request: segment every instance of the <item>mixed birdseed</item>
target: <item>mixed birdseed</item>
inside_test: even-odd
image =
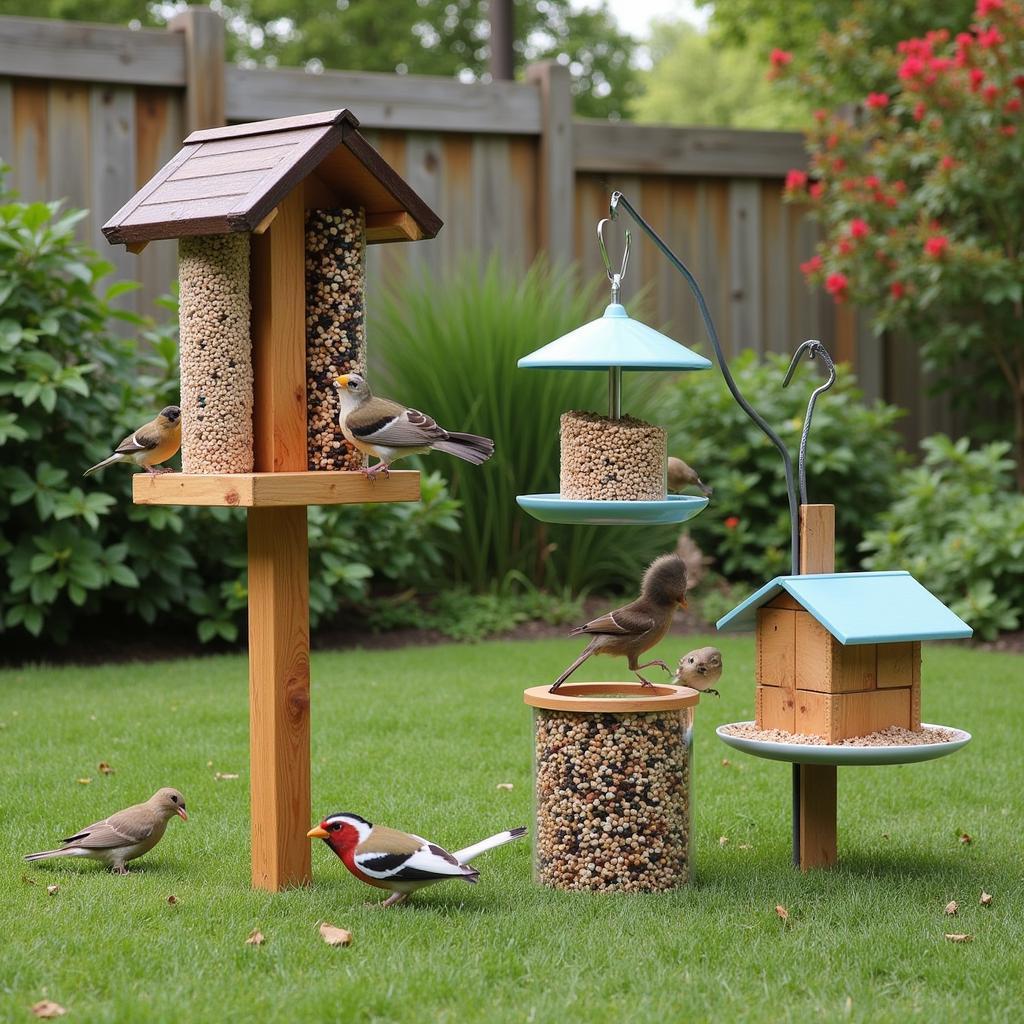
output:
[[[334,381],[338,375],[351,371],[363,372],[365,365],[365,212],[360,209],[307,210],[305,230],[305,260],[308,469],[313,470],[354,470],[363,466],[363,457],[345,441],[338,422],[338,401]]]
[[[560,494],[562,498],[581,500],[664,500],[666,495],[667,434],[665,430],[629,416],[615,420],[589,412],[572,411],[562,414],[560,422],[561,452],[560,475]]]
[[[535,709],[536,835],[535,868],[539,882],[560,890],[648,892],[667,890],[688,882],[690,870],[690,753],[692,710],[651,713],[580,713]]]
[[[935,743],[943,743],[961,739],[963,734],[955,730],[938,727],[923,727],[919,730],[911,730],[898,726],[891,726],[885,729],[861,736],[851,737],[830,744],[836,746],[865,747],[911,746]],[[759,730],[754,723],[735,723],[723,727],[722,732],[738,737],[765,742],[812,745],[816,746],[830,745],[825,737],[815,734],[794,734],[782,729]]]
[[[250,331],[249,267],[249,236],[244,233],[180,238],[179,245],[179,307],[182,431],[182,473],[245,473],[253,470],[253,380]]]

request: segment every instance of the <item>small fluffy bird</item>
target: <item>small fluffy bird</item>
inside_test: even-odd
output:
[[[168,822],[175,814],[187,821],[185,801],[181,793],[174,788],[161,788],[147,801],[131,806],[89,826],[62,841],[61,848],[26,855],[24,860],[35,861],[65,856],[86,857],[103,862],[116,874],[128,874],[126,863],[143,855],[153,848],[163,836]]]
[[[381,474],[387,477],[390,465],[399,458],[436,451],[446,452],[474,465],[482,464],[494,454],[494,440],[473,434],[449,432],[438,426],[432,418],[418,411],[373,395],[366,380],[359,373],[351,373],[335,378],[340,404],[339,424],[346,439],[363,454],[375,456],[380,461],[372,467],[362,469],[369,480]]]
[[[306,833],[308,838],[322,838],[355,877],[371,886],[390,890],[392,894],[380,906],[385,908],[405,902],[414,891],[455,877],[475,885],[480,873],[466,865],[480,854],[524,836],[527,830],[521,827],[501,832],[453,854],[419,836],[372,824],[357,814],[343,812],[330,815]]]
[[[662,667],[667,672],[671,671],[663,661],[657,660],[638,665],[639,656],[662,640],[668,630],[677,607],[686,608],[687,572],[684,561],[676,553],[659,556],[648,568],[642,580],[640,597],[631,603],[575,628],[568,635],[591,635],[592,639],[579,657],[564,671],[550,688],[550,692],[556,692],[561,684],[592,655],[617,655],[627,657],[629,670],[634,672],[645,686],[654,685],[640,674],[640,670],[652,666]]]
[[[114,463],[124,461],[132,462],[142,467],[152,474],[172,471],[167,467],[160,469],[153,468],[170,458],[179,450],[181,442],[181,409],[177,406],[167,406],[152,420],[122,440],[110,456],[85,471],[84,476],[89,476]]]
[[[704,484],[696,471],[681,459],[670,456],[667,461],[667,476],[668,490],[674,493],[678,493],[688,486],[697,486],[705,496],[710,496],[713,492],[712,488]]]
[[[690,651],[680,659],[673,681],[678,685],[688,686],[699,691],[720,696],[718,690],[713,688],[722,676],[723,662],[721,651],[712,645]]]

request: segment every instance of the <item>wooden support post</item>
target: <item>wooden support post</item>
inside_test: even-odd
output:
[[[273,891],[311,882],[311,849],[305,834],[310,822],[310,735],[307,518],[305,506],[249,509],[250,760],[252,827],[252,877],[254,887]],[[251,282],[254,389],[254,450],[256,471],[300,471],[306,469],[306,443],[303,192],[300,186],[281,202],[278,216],[263,235],[252,237]]]
[[[168,24],[169,30],[182,32],[185,36],[186,82],[184,111],[186,130],[190,133],[197,130],[224,126],[225,122],[225,26],[222,16],[208,7],[196,6],[187,8],[171,18]]]
[[[827,867],[835,864],[837,857],[837,772],[835,766],[823,765],[793,764],[794,816],[794,862],[804,871],[816,867]],[[834,571],[834,505],[800,505],[800,560],[801,574],[830,573]]]
[[[541,138],[539,164],[538,243],[554,264],[568,265],[574,257],[574,195],[575,185],[571,82],[570,70],[554,61],[543,61],[526,68],[526,80],[539,88],[541,99]]]

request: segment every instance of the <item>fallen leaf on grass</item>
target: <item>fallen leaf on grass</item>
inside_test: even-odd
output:
[[[887,833],[883,833],[881,837],[884,840],[889,840],[891,836]]]
[[[751,844],[747,844],[743,843],[744,844],[738,844],[738,849],[745,850],[749,850],[753,848]]]
[[[993,900],[993,895],[983,890],[980,897],[980,904],[984,906],[990,906]]]
[[[790,917],[788,910],[782,905],[775,905],[775,912],[780,919],[784,922],[788,922]]]
[[[92,779],[89,777],[81,777],[76,780],[77,784],[86,785],[91,784]]]
[[[60,887],[56,884],[48,885],[46,890],[49,896],[56,895],[59,891]]]
[[[945,915],[951,916],[956,915],[959,909],[958,901],[954,900],[947,904],[944,910]]]
[[[725,846],[729,843],[729,838],[723,835],[719,837],[718,841],[721,848]]]
[[[166,902],[170,905],[176,905],[179,901],[178,897],[173,894],[167,895]]]
[[[965,943],[970,942],[974,939],[972,935],[964,933],[945,933],[944,938],[949,941],[956,943]]]
[[[322,938],[328,945],[335,946],[349,946],[352,940],[352,934],[346,930],[325,922],[320,924],[319,931]]]
[[[49,1000],[42,1000],[32,1005],[31,1011],[37,1018],[46,1019],[52,1019],[63,1015],[67,1012],[65,1008],[56,1002]]]
[[[114,768],[107,762],[104,761],[99,763],[98,770],[102,775],[110,775],[114,774]]]
[[[514,786],[512,783],[500,783],[496,785],[496,790],[509,791],[513,790]]]
[[[259,946],[263,944],[265,940],[263,934],[258,929],[254,929],[249,935],[245,941],[245,944],[255,946]]]
[[[224,780],[234,780],[239,778],[239,773],[229,773],[215,772],[214,779],[219,781]]]
[[[37,884],[36,880],[27,875],[23,873],[21,876],[21,880],[24,884],[31,885],[35,885]]]
[[[727,767],[731,765],[731,761],[727,758],[723,758],[721,762],[722,766]]]
[[[967,832],[962,832],[958,835],[958,839],[961,844],[967,845],[972,842],[972,838]]]

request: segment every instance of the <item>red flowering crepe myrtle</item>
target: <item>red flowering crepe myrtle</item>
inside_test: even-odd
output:
[[[894,327],[920,343],[928,367],[959,376],[968,353],[970,365],[996,369],[1013,401],[1019,484],[1024,489],[1024,41],[1024,0],[977,0],[973,22],[957,34],[942,30],[902,42],[894,49],[865,53],[856,23],[846,23],[841,34],[823,35],[815,68],[802,68],[781,51],[772,55],[770,74],[811,93],[825,108],[817,110],[808,133],[809,169],[790,171],[784,188],[788,200],[809,204],[825,233],[814,257],[800,267],[811,281],[825,288],[837,303],[856,302],[871,308],[878,331]],[[851,113],[836,83],[850,81],[853,68],[874,86]],[[863,74],[865,60],[872,62],[870,75]]]

